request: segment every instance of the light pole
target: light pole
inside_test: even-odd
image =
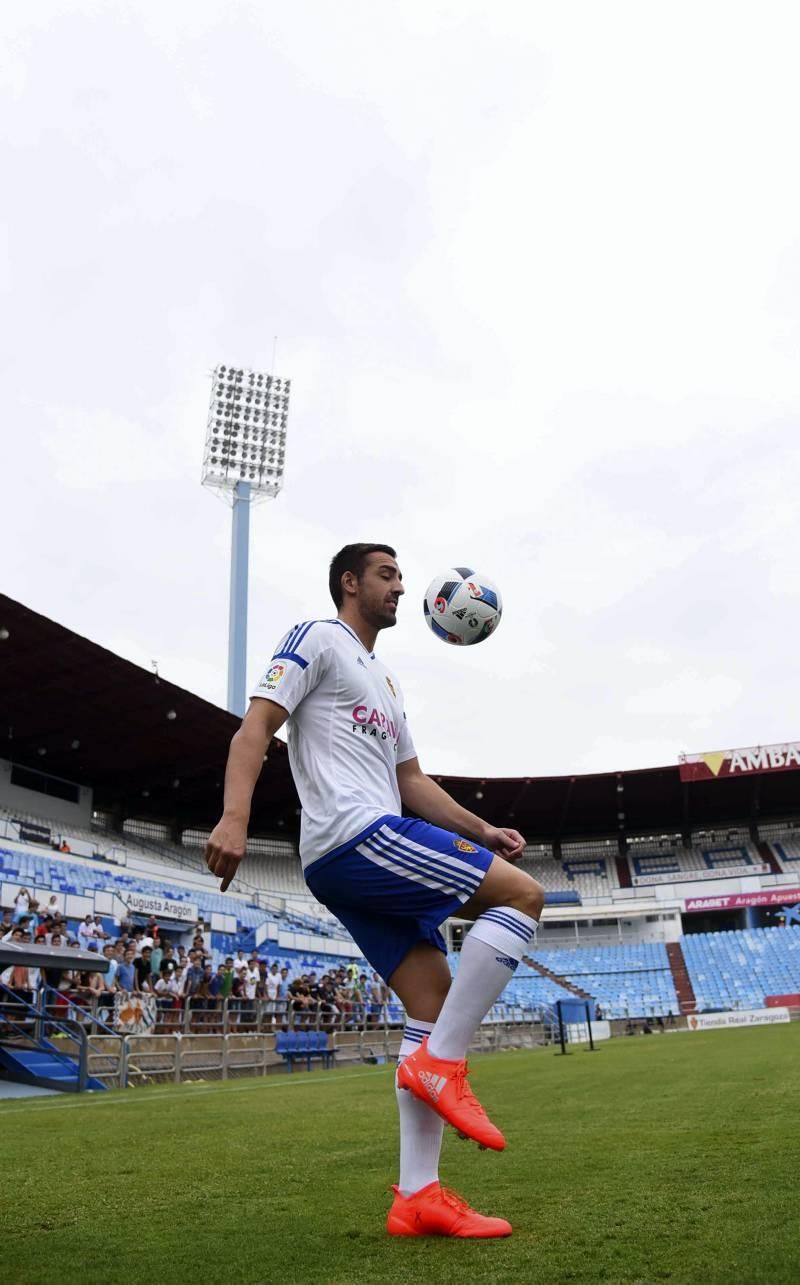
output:
[[[250,505],[257,500],[277,497],[283,482],[290,387],[290,380],[242,368],[219,365],[214,369],[203,463],[202,484],[218,492],[232,507],[232,533],[229,616],[227,704],[231,712],[243,717],[245,709],[246,689],[249,531]]]

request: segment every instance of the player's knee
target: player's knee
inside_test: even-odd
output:
[[[534,919],[539,920],[543,909],[545,895],[543,886],[536,880],[524,874],[524,879],[515,891],[513,899],[508,903],[514,908]]]

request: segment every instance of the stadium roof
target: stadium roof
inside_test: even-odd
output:
[[[7,597],[0,594],[0,628],[9,634],[0,644],[0,755],[17,764],[93,788],[95,808],[120,818],[152,819],[178,829],[212,826],[220,816],[227,747],[240,722],[234,715],[126,660]],[[487,779],[436,777],[459,802],[497,824],[512,824],[531,842],[649,833],[688,833],[690,829],[720,830],[738,824],[800,816],[800,773],[779,772],[682,784],[677,765],[652,769],[557,777]],[[275,740],[254,796],[250,833],[295,835],[298,823],[298,803],[283,742]]]
[[[85,971],[108,972],[111,962],[101,954],[77,948],[61,947],[54,947],[37,943],[17,943],[0,941],[0,968],[20,964],[27,967],[73,969],[77,967]]]
[[[221,810],[223,777],[229,742],[240,723],[234,715],[122,658],[6,596],[0,594],[0,628],[10,636],[0,643],[0,755],[18,764],[93,788],[95,809],[120,816],[149,818],[182,827],[215,823]],[[297,800],[289,771],[285,744],[272,742],[268,782],[266,772],[258,786],[259,812],[269,810],[273,830],[278,819],[295,828]]]

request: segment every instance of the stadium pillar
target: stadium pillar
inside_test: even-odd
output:
[[[244,716],[246,695],[247,637],[250,492],[250,483],[240,479],[236,484],[233,493],[229,620],[227,705],[230,711],[240,717]]]

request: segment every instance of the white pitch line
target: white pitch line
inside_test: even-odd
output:
[[[355,1079],[378,1076],[379,1070],[375,1070],[329,1075],[288,1077],[284,1080],[248,1079],[246,1083],[233,1083],[229,1081],[219,1081],[214,1083],[188,1082],[171,1090],[143,1089],[141,1093],[135,1088],[123,1091],[125,1096],[110,1098],[98,1091],[90,1097],[84,1095],[69,1101],[43,1101],[39,1099],[29,1100],[28,1105],[4,1108],[0,1104],[0,1119],[15,1113],[45,1113],[59,1110],[91,1107],[103,1103],[115,1105],[132,1102],[144,1105],[154,1101],[176,1100],[179,1096],[176,1089],[193,1087],[192,1098],[216,1091],[223,1083],[231,1086],[228,1092],[250,1091],[258,1089],[289,1087],[303,1082],[316,1084],[327,1083],[340,1083]]]

